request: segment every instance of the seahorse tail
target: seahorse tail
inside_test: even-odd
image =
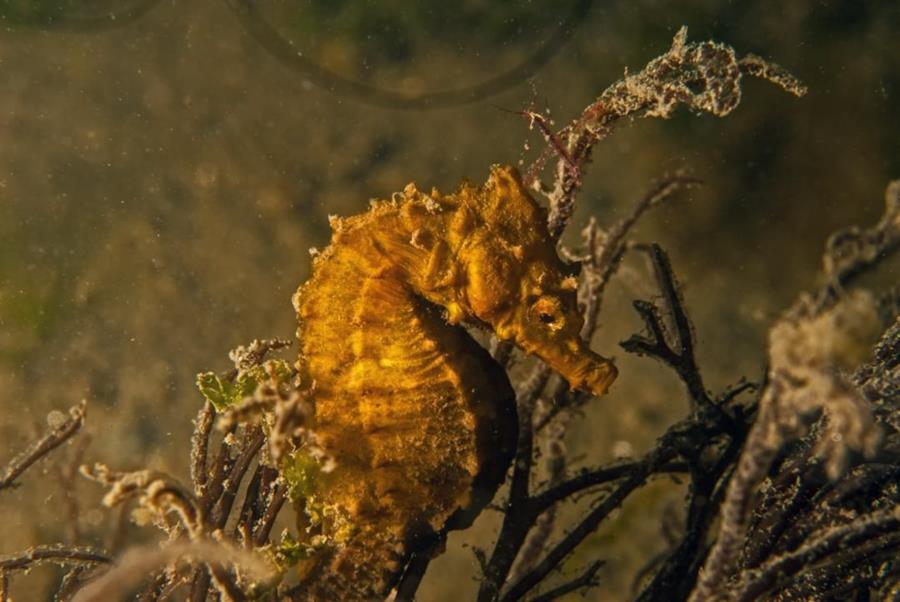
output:
[[[384,599],[393,585],[402,568],[408,544],[396,532],[364,526],[347,541],[337,547],[322,550],[317,558],[308,567],[303,579],[304,586],[293,594],[292,600],[308,602],[322,602],[338,600],[349,602],[366,602]]]

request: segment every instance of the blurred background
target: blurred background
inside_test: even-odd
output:
[[[543,148],[540,136],[507,110],[546,106],[561,127],[615,80],[667,50],[678,27],[687,24],[691,41],[714,39],[781,63],[809,85],[809,95],[799,100],[764,82],[745,79],[743,103],[726,119],[680,113],[670,121],[646,120],[619,129],[597,148],[567,241],[574,241],[589,215],[612,225],[657,177],[683,167],[706,183],[647,216],[635,234],[670,251],[695,327],[706,384],[714,391],[763,372],[767,324],[801,292],[816,283],[824,240],[836,228],[878,220],[888,179],[900,177],[900,11],[897,2],[812,1],[772,2],[545,0],[380,1],[264,0],[249,14],[244,0],[0,0],[0,467],[31,440],[57,412],[88,398],[86,462],[101,460],[120,470],[148,466],[187,478],[190,423],[201,402],[193,384],[196,372],[228,369],[227,350],[256,338],[294,338],[293,292],[309,273],[309,248],[326,246],[328,214],[356,214],[410,182],[450,190],[463,178],[482,182],[491,163],[528,163]],[[571,427],[567,443],[571,455],[586,466],[642,452],[666,426],[689,411],[684,393],[673,375],[646,359],[627,357],[616,344],[641,327],[629,301],[654,295],[643,262],[631,257],[609,289],[595,350],[616,357],[622,375],[610,395],[594,403]],[[665,547],[659,518],[678,511],[683,493],[676,483],[655,481],[580,548],[573,563],[606,558],[595,600],[628,599],[637,568]],[[26,475],[20,488],[0,493],[0,554],[75,536],[66,510],[70,501],[55,475],[75,454],[77,443],[57,453]],[[465,599],[476,588],[477,563],[468,545],[488,545],[496,518],[487,513],[471,532],[451,537],[447,553],[434,563],[421,590],[421,600]],[[75,480],[81,542],[107,546],[117,515],[99,507],[99,486]],[[42,569],[13,580],[15,600],[49,600],[55,569]],[[140,542],[157,534],[134,527],[127,538]],[[900,281],[897,265],[883,279]]]

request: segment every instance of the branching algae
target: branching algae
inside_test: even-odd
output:
[[[304,514],[313,517],[308,529],[330,543],[306,565],[309,596],[324,599],[366,598],[385,593],[418,540],[441,529],[467,528],[500,485],[516,448],[517,430],[514,392],[503,369],[469,335],[461,324],[482,326],[541,359],[568,379],[572,387],[603,395],[617,375],[613,364],[592,352],[578,335],[583,323],[576,304],[576,280],[556,254],[555,241],[548,233],[546,212],[527,194],[514,168],[495,166],[483,188],[464,183],[455,194],[422,193],[412,185],[389,201],[375,201],[367,213],[345,219],[332,218],[332,244],[314,260],[312,276],[293,298],[300,321],[301,354],[298,364],[301,380],[311,384],[316,405],[315,430],[319,443],[337,462],[307,503]]]

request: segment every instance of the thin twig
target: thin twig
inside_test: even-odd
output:
[[[666,314],[671,317],[673,329],[670,337],[656,306],[646,301],[634,301],[634,307],[644,322],[651,336],[634,335],[620,344],[626,351],[656,358],[668,365],[676,372],[684,383],[695,406],[711,406],[712,401],[704,385],[694,352],[694,339],[691,325],[686,313],[668,256],[659,245],[653,244],[643,248],[650,256],[656,279],[663,297]]]
[[[880,264],[890,255],[900,250],[900,179],[889,183],[884,194],[885,210],[879,222],[873,226],[865,229],[854,227],[839,231],[830,236],[826,244],[826,250],[823,260],[828,283],[817,292],[812,311],[818,313],[837,300],[841,293],[850,283]]]
[[[215,419],[216,412],[212,403],[207,399],[195,420],[195,428],[192,436],[191,457],[191,477],[194,485],[195,495],[202,496],[208,479],[207,468],[209,439]]]
[[[265,436],[261,428],[256,426],[247,430],[244,435],[244,443],[242,451],[234,463],[226,481],[226,485],[223,489],[222,494],[212,514],[212,522],[213,528],[223,528],[230,514],[234,500],[248,468],[265,441]]]
[[[557,503],[587,489],[623,478],[644,469],[647,460],[641,460],[583,472],[565,481],[554,487],[534,496],[531,500],[531,509],[536,512],[542,512]],[[688,466],[682,462],[672,462],[659,467],[655,472],[659,474],[672,473],[683,473],[688,471]]]
[[[277,481],[265,510],[253,534],[253,538],[254,544],[258,547],[262,547],[268,544],[268,539],[277,517],[287,497],[286,486]]]
[[[586,235],[589,245],[589,257],[583,265],[586,269],[585,281],[587,290],[582,294],[583,302],[588,305],[583,312],[585,320],[581,333],[582,337],[589,340],[596,328],[597,319],[605,288],[617,269],[626,250],[627,237],[643,215],[649,210],[665,202],[680,191],[702,184],[701,180],[680,174],[662,178],[633,205],[628,215],[611,227],[603,238],[601,243],[595,233]],[[596,229],[596,223],[592,218],[587,228]]]
[[[733,48],[713,42],[687,43],[687,29],[683,26],[676,35],[668,52],[651,61],[640,71],[627,76],[607,88],[598,99],[584,110],[581,116],[556,135],[566,153],[559,155],[552,189],[547,195],[550,203],[549,230],[552,236],[560,236],[573,213],[576,197],[581,188],[582,176],[595,145],[610,135],[615,125],[623,120],[646,117],[669,118],[678,106],[723,117],[735,109],[741,101],[741,76],[748,75],[765,78],[798,97],[806,94],[806,88],[785,70],[754,56],[738,59]],[[574,164],[579,169],[573,170],[569,164]]]
[[[75,435],[83,425],[86,413],[86,401],[83,401],[69,409],[69,418],[59,425],[52,429],[46,434],[9,462],[4,475],[0,480],[0,490],[17,486],[15,482],[30,466]]]
[[[565,479],[568,460],[564,440],[568,424],[567,420],[560,420],[552,428],[538,435],[535,443],[538,447],[543,458],[545,469],[548,476],[546,487],[554,487],[558,485]],[[519,553],[507,581],[517,581],[543,554],[546,544],[553,532],[557,516],[557,510],[556,506],[551,506],[536,519],[527,539]]]
[[[81,513],[77,495],[77,486],[75,478],[78,474],[79,468],[83,462],[84,455],[90,442],[90,435],[85,435],[80,439],[70,461],[64,466],[58,466],[57,470],[59,485],[62,491],[62,495],[68,516],[66,526],[68,532],[67,537],[70,544],[75,545],[79,543],[81,535],[79,522]]]
[[[25,570],[37,564],[48,562],[63,565],[87,563],[92,564],[112,564],[112,559],[106,554],[90,548],[82,547],[73,547],[56,544],[35,546],[21,552],[0,556],[0,571]]]

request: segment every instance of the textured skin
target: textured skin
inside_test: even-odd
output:
[[[298,364],[302,379],[314,387],[317,433],[321,446],[335,458],[338,467],[323,480],[315,495],[323,519],[309,530],[328,539],[323,551],[305,564],[308,599],[372,599],[387,592],[421,537],[442,529],[467,527],[502,483],[515,449],[517,430],[514,393],[504,371],[459,324],[484,326],[556,368],[575,386],[603,394],[616,376],[613,365],[588,349],[578,336],[582,323],[576,308],[575,282],[559,259],[546,228],[546,214],[523,189],[518,174],[510,167],[494,167],[484,188],[463,184],[455,194],[421,193],[412,184],[390,201],[376,201],[367,213],[345,219],[332,218],[332,244],[315,259],[312,276],[293,298],[300,322],[301,355]]]

